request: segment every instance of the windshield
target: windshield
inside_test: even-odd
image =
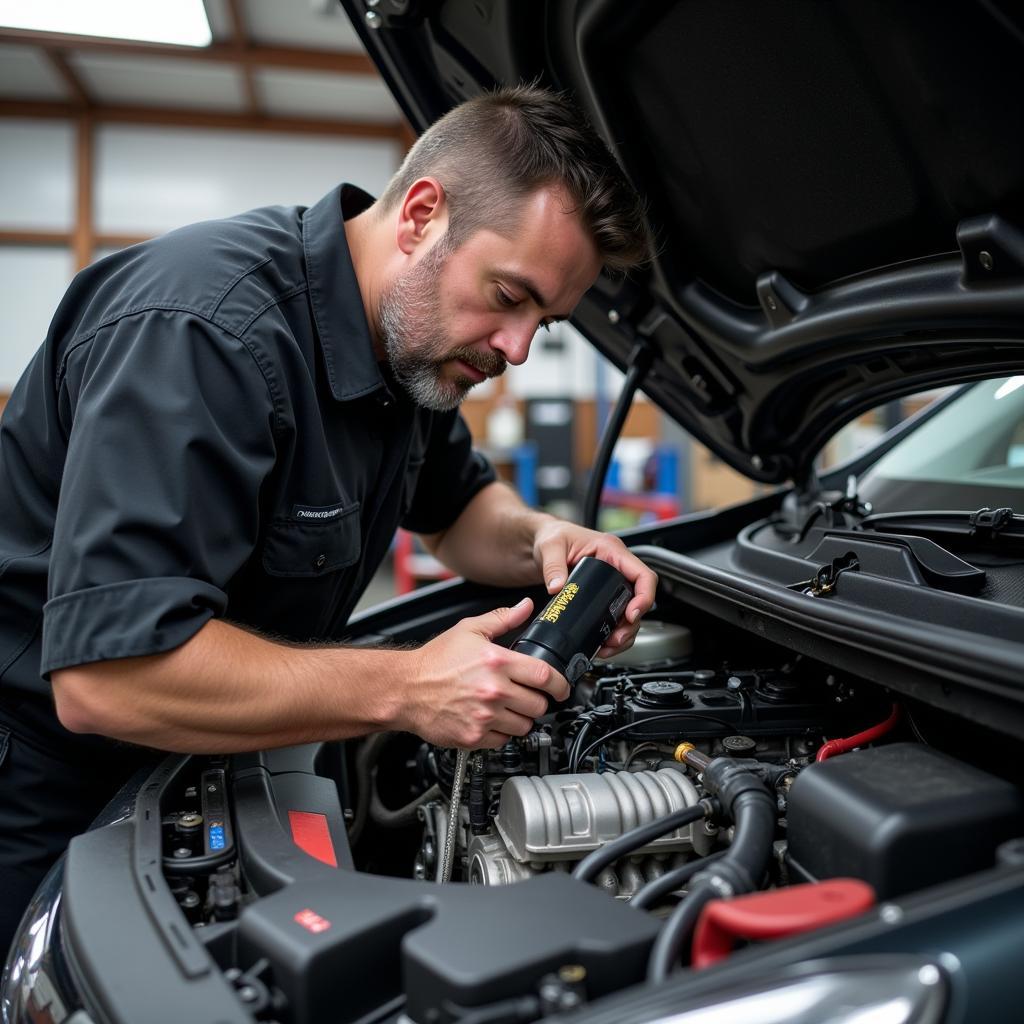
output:
[[[877,512],[924,510],[975,510],[982,507],[1010,507],[1024,514],[1024,375],[981,382],[965,391],[910,434],[875,465],[861,482],[860,497],[871,502]]]

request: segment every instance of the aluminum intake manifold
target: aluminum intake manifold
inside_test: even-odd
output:
[[[517,881],[554,862],[576,861],[598,847],[631,829],[698,802],[701,797],[689,779],[675,768],[656,771],[513,777],[503,784],[493,834],[473,838],[469,848],[470,876],[474,881],[495,884]],[[700,822],[674,831],[636,850],[634,855],[705,851],[711,841]]]

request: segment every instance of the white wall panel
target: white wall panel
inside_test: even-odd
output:
[[[27,247],[3,246],[0,250],[0,391],[9,392],[44,339],[54,312],[73,274],[73,259],[70,250]]]
[[[111,126],[98,131],[97,148],[96,221],[100,233],[156,233],[198,220],[227,216],[259,206],[275,204],[312,204],[339,181],[347,180],[377,195],[398,165],[399,147],[386,140],[340,140],[257,133],[174,130]]]
[[[74,127],[66,122],[0,119],[0,228],[11,229],[70,231],[74,221]]]

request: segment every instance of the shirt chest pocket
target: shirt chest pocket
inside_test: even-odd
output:
[[[270,576],[292,578],[313,578],[351,566],[358,561],[361,553],[361,523],[358,513],[360,505],[356,503],[325,519],[293,517],[272,519],[265,537],[262,552],[262,566]]]

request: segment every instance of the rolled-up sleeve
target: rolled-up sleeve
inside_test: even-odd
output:
[[[258,494],[275,461],[274,404],[266,376],[242,342],[195,315],[180,312],[152,311],[122,318],[68,351],[58,383],[62,421],[70,436],[55,525],[42,633],[42,672],[109,659],[165,652],[185,642],[211,618],[226,613],[225,586],[254,550],[259,531]]]
[[[457,410],[435,418],[411,503],[402,520],[402,526],[412,532],[428,534],[442,531],[454,523],[468,503],[482,488],[496,479],[495,471],[487,458],[473,448],[471,434],[462,416]]]

